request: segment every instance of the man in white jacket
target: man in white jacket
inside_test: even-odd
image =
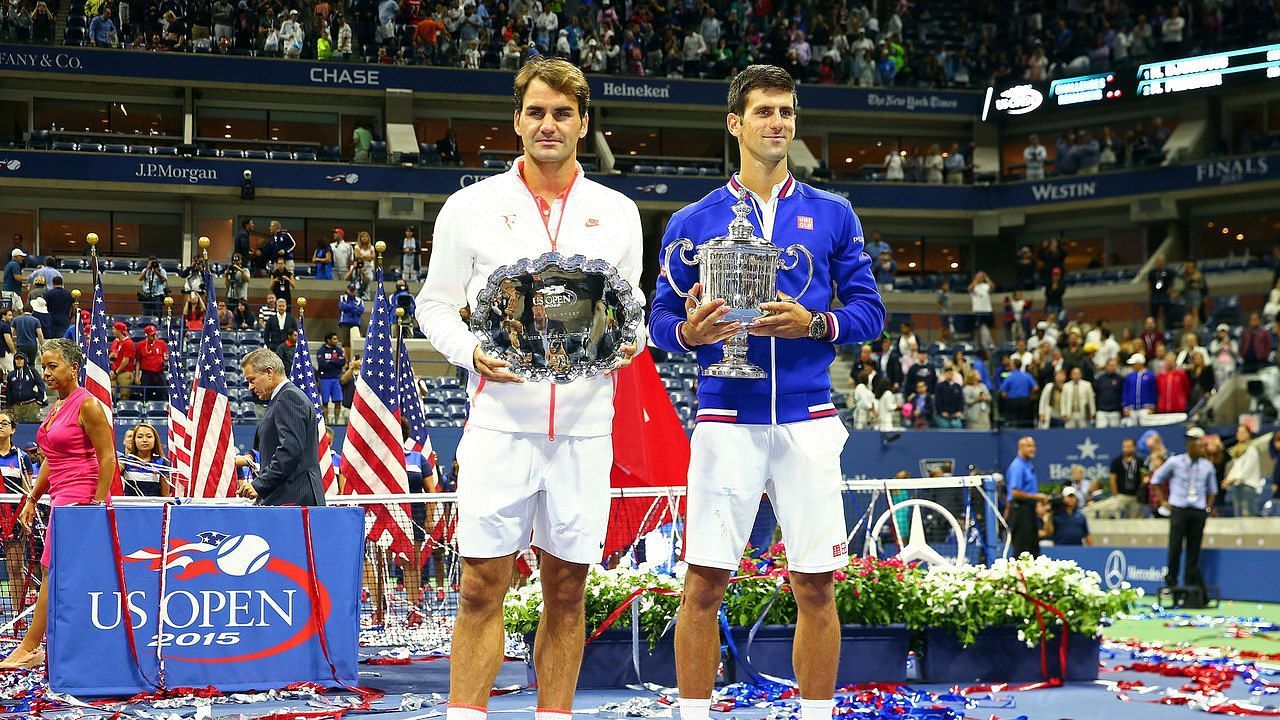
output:
[[[1062,392],[1062,406],[1067,428],[1084,428],[1091,427],[1096,413],[1095,393],[1091,384],[1083,380],[1083,370],[1077,366],[1070,369],[1070,379],[1066,384]]]
[[[642,231],[638,209],[630,199],[585,177],[576,160],[577,143],[588,133],[589,88],[583,72],[564,60],[544,59],[527,63],[516,76],[514,125],[525,150],[509,171],[463,188],[448,199],[436,220],[433,256],[417,304],[417,320],[427,338],[450,362],[469,371],[470,416],[457,453],[460,469],[457,536],[464,569],[453,643],[448,720],[483,720],[504,651],[502,604],[512,576],[516,554],[532,545],[542,549],[540,573],[545,606],[533,651],[539,681],[536,720],[561,720],[571,709],[585,638],[583,592],[589,564],[600,562],[610,505],[609,479],[612,463],[613,379],[596,377],[559,385],[521,381],[503,360],[484,354],[458,312],[474,304],[496,268],[552,251],[607,261],[630,283],[641,305]]]

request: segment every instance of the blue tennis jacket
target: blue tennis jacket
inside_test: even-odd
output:
[[[789,176],[780,189],[771,237],[760,231],[759,199],[746,190],[734,175],[727,184],[674,214],[667,226],[659,256],[660,263],[669,245],[681,238],[690,238],[696,246],[725,233],[734,215],[731,209],[743,195],[753,207],[752,221],[757,233],[783,248],[801,242],[814,257],[814,277],[807,291],[796,300],[813,312],[826,312],[830,336],[825,340],[749,337],[748,359],[765,370],[768,377],[758,380],[703,377],[699,379],[697,421],[751,424],[785,424],[838,414],[832,402],[829,370],[837,345],[870,341],[882,333],[886,312],[872,273],[872,260],[864,251],[863,229],[847,198],[813,188]],[[686,317],[685,301],[670,288],[670,278],[686,293],[698,279],[698,268],[681,263],[678,250],[672,257],[669,278],[660,276],[650,318],[650,338],[654,345],[670,353],[688,353],[678,332]],[[795,298],[804,285],[808,262],[802,256],[794,270],[779,272],[778,291]],[[720,343],[693,348],[701,368],[720,361],[724,353]],[[832,310],[833,297],[838,298],[842,306]]]

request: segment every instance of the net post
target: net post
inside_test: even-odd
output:
[[[989,565],[999,556],[998,520],[989,514],[999,514],[998,484],[997,486],[998,475],[987,475],[982,480],[981,491],[984,497],[984,519],[982,535],[984,555]]]

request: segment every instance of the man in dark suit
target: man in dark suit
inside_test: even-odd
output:
[[[240,482],[239,493],[242,497],[256,498],[261,505],[325,505],[318,458],[318,439],[314,407],[304,392],[289,382],[283,363],[273,351],[262,348],[245,355],[241,364],[248,385],[258,398],[268,401],[268,407],[258,427],[257,436],[260,459],[260,469],[256,480]],[[247,459],[237,458],[237,466],[246,464]]]

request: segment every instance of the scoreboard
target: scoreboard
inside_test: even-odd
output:
[[[1140,65],[1137,74],[1137,94],[1144,96],[1166,95],[1245,82],[1280,78],[1280,44],[1228,51],[1206,55]]]
[[[1280,43],[1204,55],[1142,64],[1135,73],[1108,72],[1034,83],[1023,81],[987,89],[982,117],[984,121],[997,117],[1036,114],[1045,115],[1051,110],[1176,94],[1261,81],[1280,79]]]

